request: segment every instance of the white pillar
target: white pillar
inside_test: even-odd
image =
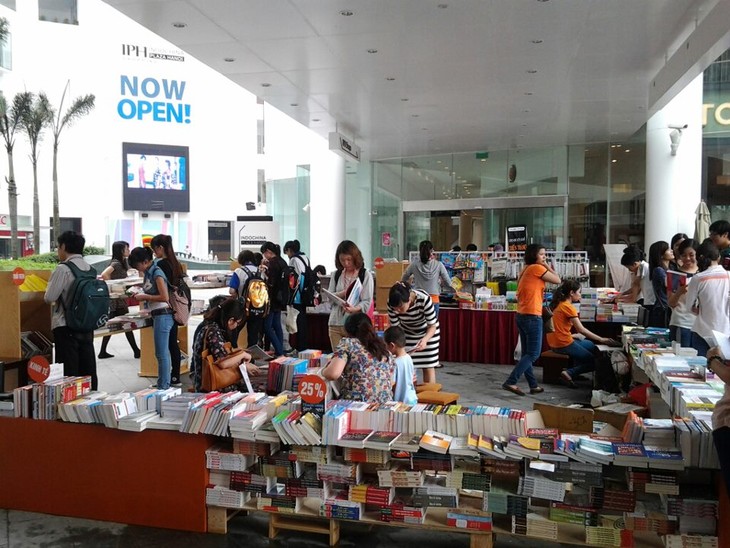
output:
[[[310,249],[306,250],[310,257],[312,267],[321,264],[325,266],[328,272],[335,269],[334,257],[337,246],[345,237],[345,224],[344,220],[345,202],[345,159],[329,151],[324,151],[321,160],[312,163],[310,187]]]
[[[654,241],[663,240],[669,242],[673,235],[680,232],[693,236],[695,210],[701,199],[702,110],[703,77],[701,73],[662,109],[651,117],[647,123],[646,140],[646,193],[645,252]],[[670,126],[684,126],[688,127],[681,130],[681,139],[675,156],[671,155]]]

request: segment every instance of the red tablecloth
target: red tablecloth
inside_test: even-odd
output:
[[[513,357],[518,335],[514,312],[452,309],[441,307],[439,314],[439,319],[441,328],[440,359],[444,361],[469,362],[489,364],[504,364],[511,365],[515,363]]]

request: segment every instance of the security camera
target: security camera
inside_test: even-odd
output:
[[[675,157],[681,140],[682,134],[682,128],[677,127],[670,132],[669,136],[671,143],[670,145],[671,149],[671,155]]]
[[[688,125],[689,124],[679,125],[671,125],[672,124],[668,125],[668,127],[669,129],[678,130],[680,131],[684,129],[687,129]]]

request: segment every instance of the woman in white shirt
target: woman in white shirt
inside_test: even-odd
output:
[[[687,275],[683,283],[678,283],[668,291],[668,303],[672,310],[670,325],[670,333],[673,340],[680,343],[682,347],[691,347],[691,331],[696,317],[691,310],[691,303],[688,303],[686,296],[690,279],[698,270],[696,254],[698,246],[697,240],[691,239],[685,239],[678,246],[676,259],[680,262],[679,271]]]
[[[706,356],[709,348],[715,344],[713,330],[725,334],[730,333],[730,274],[719,263],[720,254],[718,249],[711,241],[707,241],[698,247],[697,253],[699,272],[693,276],[688,285],[686,299],[696,317],[692,328],[691,343],[700,356]]]
[[[624,250],[621,260],[621,264],[627,268],[631,274],[631,287],[620,295],[618,300],[625,302],[636,303],[642,304],[644,309],[644,316],[647,321],[655,301],[655,294],[651,282],[649,264],[643,258],[643,253],[638,247],[631,245]]]

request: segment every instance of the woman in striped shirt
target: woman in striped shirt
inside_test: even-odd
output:
[[[440,367],[439,356],[440,328],[433,302],[429,294],[419,289],[413,289],[406,282],[399,282],[390,288],[388,303],[388,312],[391,325],[402,327],[406,335],[406,349],[412,356],[415,369],[423,369],[423,383],[432,383],[436,382],[435,368]]]

